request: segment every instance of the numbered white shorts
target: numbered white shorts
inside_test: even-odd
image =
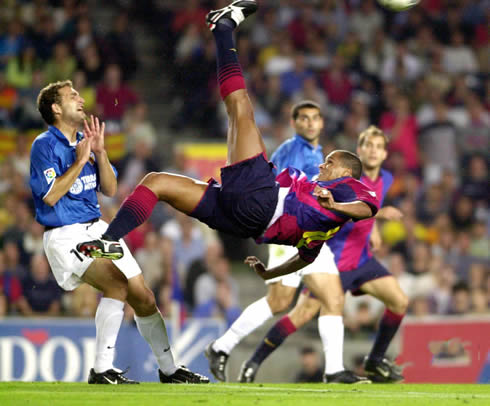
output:
[[[56,228],[45,232],[43,237],[44,249],[50,266],[59,286],[68,291],[73,290],[83,282],[81,278],[94,259],[85,256],[76,251],[76,245],[81,242],[97,239],[105,232],[108,224],[100,219],[97,223],[79,223]],[[122,273],[129,279],[140,274],[141,270],[124,241],[121,238],[120,242],[124,252],[124,256],[120,259],[113,262]]]
[[[313,263],[296,272],[282,276],[270,279],[265,281],[266,284],[281,282],[282,285],[297,288],[300,284],[304,275],[307,275],[313,273],[324,273],[338,275],[339,273],[334,260],[334,256],[329,247],[325,244],[323,244],[320,253]],[[270,244],[269,247],[269,259],[267,268],[275,267],[283,263],[298,253],[297,248],[290,246]]]

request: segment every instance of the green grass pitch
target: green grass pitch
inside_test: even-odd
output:
[[[369,385],[279,384],[249,384],[167,385],[152,383],[145,383],[138,385],[91,385],[79,383],[39,383],[1,382],[0,387],[0,406],[105,406],[112,405],[123,406],[162,405],[183,406],[190,405],[215,406],[239,405],[248,406],[300,406],[327,405],[344,406],[348,405],[363,406],[415,406],[490,405],[490,385],[461,385],[451,384],[443,385],[419,384]]]

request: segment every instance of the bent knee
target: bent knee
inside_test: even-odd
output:
[[[407,312],[409,301],[407,296],[403,293],[399,295],[398,295],[395,300],[390,303],[387,303],[386,306],[388,309],[394,313],[399,314],[404,314]]]
[[[389,309],[393,312],[397,314],[405,314],[408,308],[409,302],[409,300],[407,296],[403,293],[397,298],[396,302],[393,303],[391,308]]]
[[[153,190],[159,182],[163,182],[162,181],[166,175],[163,173],[155,172],[151,172],[147,174],[146,174],[140,183],[141,184]]]
[[[326,312],[336,314],[341,314],[343,310],[344,304],[344,300],[345,296],[344,296],[343,292],[341,293],[329,294],[325,295],[322,299],[322,303]]]

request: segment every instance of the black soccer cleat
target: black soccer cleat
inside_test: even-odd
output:
[[[353,372],[349,370],[345,370],[332,374],[324,374],[323,379],[324,383],[332,383],[353,384],[372,384],[371,380],[367,379],[368,378],[358,376]]]
[[[251,361],[246,361],[242,364],[241,369],[238,377],[238,381],[241,383],[252,383],[255,381],[255,377],[257,373],[259,368],[259,364],[256,363]]]
[[[96,373],[93,368],[89,371],[88,384],[139,384],[139,382],[130,379],[124,376],[127,370],[123,371],[112,369],[106,371],[101,373]]]
[[[209,368],[214,377],[218,380],[223,382],[226,381],[226,366],[229,355],[222,351],[216,352],[212,347],[214,341],[209,343],[206,348],[204,352],[205,356],[208,358],[209,364]]]
[[[232,21],[236,24],[235,28],[242,22],[250,15],[256,11],[258,7],[256,1],[252,0],[238,0],[234,1],[229,5],[220,9],[210,11],[206,16],[206,23],[211,31],[215,29],[220,20],[224,19],[228,19]]]
[[[172,375],[168,376],[164,374],[160,369],[159,372],[159,378],[161,383],[187,384],[206,384],[210,382],[209,378],[200,374],[191,371],[184,366],[180,366]]]
[[[103,258],[113,260],[117,260],[123,257],[124,255],[123,249],[121,245],[118,241],[113,241],[107,240],[100,238],[102,239],[95,240],[79,243],[76,247],[77,251],[88,257],[95,258]]]
[[[404,377],[401,373],[401,368],[399,367],[393,362],[385,358],[384,357],[381,361],[371,360],[367,358],[369,357],[365,357],[364,362],[364,368],[369,379],[376,383],[393,383],[403,381]]]

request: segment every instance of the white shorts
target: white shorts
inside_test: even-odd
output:
[[[313,273],[324,273],[338,275],[339,273],[334,260],[334,256],[329,247],[325,244],[323,244],[320,253],[313,263],[296,272],[270,279],[265,281],[266,284],[281,282],[283,285],[296,288],[300,286],[303,276]],[[277,266],[283,263],[297,254],[297,250],[295,247],[283,245],[273,245],[272,243],[269,247],[269,260],[267,266],[269,268]]]
[[[60,287],[68,291],[73,290],[83,282],[81,278],[94,259],[87,257],[76,251],[76,245],[81,242],[97,239],[105,232],[108,226],[106,222],[99,220],[99,222],[82,224],[78,223],[55,228],[44,233],[43,240],[45,253],[56,280]],[[141,270],[124,241],[121,238],[120,242],[124,252],[124,256],[120,259],[113,262],[122,273],[129,279],[140,274]]]

